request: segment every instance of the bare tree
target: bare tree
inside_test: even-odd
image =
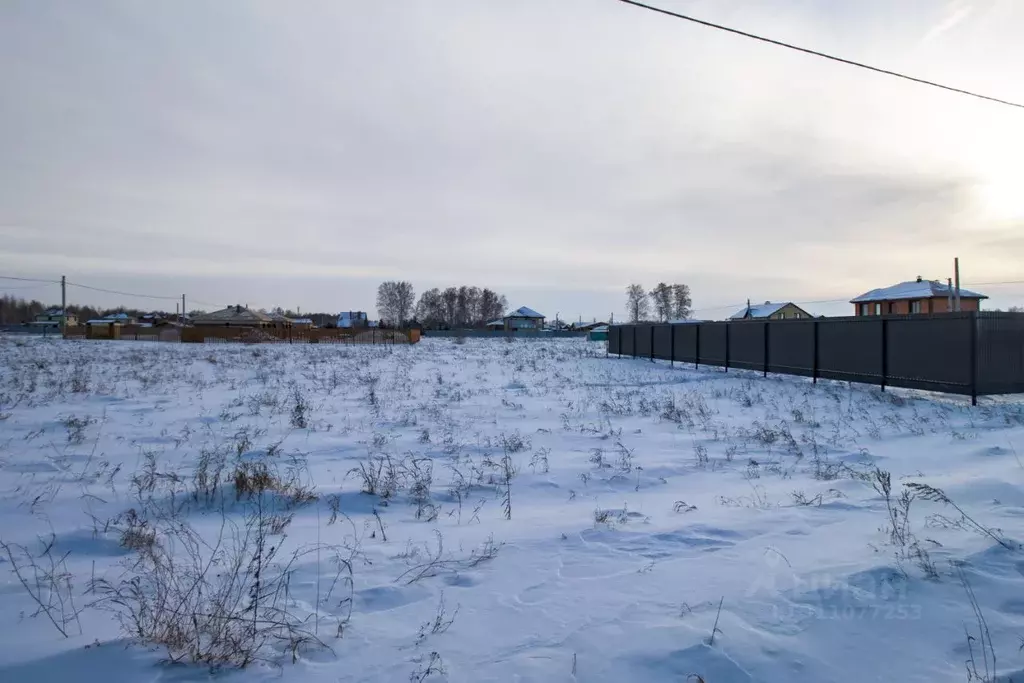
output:
[[[692,313],[691,307],[692,303],[689,286],[685,284],[674,284],[672,287],[672,303],[671,316],[675,319],[679,320],[688,319]]]
[[[504,296],[499,295],[490,289],[484,288],[481,292],[479,301],[478,322],[486,323],[501,317],[504,313],[507,306],[507,302]]]
[[[378,314],[382,321],[392,325],[400,325],[409,320],[412,310],[414,299],[414,291],[411,283],[403,281],[388,281],[380,284],[378,288],[377,301]]]
[[[435,328],[444,322],[445,318],[441,291],[437,288],[433,288],[422,293],[415,310],[415,317],[421,324],[428,328]]]
[[[650,304],[647,292],[641,284],[631,284],[626,288],[627,300],[627,313],[631,322],[635,323],[647,319],[649,312],[649,306]]]
[[[457,326],[458,302],[458,288],[454,287],[448,287],[441,293],[444,314],[443,317],[444,323],[450,327]]]
[[[673,312],[673,287],[661,281],[650,293],[650,298],[653,303],[656,317],[659,321],[666,322],[671,319]]]

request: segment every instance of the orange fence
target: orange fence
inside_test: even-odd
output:
[[[68,339],[120,340],[201,343],[294,343],[375,344],[384,345],[419,343],[421,336],[420,329],[403,330],[368,328],[361,329],[325,328],[259,328],[204,326],[180,328],[148,328],[137,326],[68,326],[64,336]]]
[[[420,340],[420,333],[418,329],[401,330],[369,328],[365,329],[325,328],[300,329],[208,327],[196,326],[181,329],[181,341],[187,343],[333,343],[356,344],[414,344]]]

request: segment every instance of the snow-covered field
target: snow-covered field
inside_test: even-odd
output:
[[[1024,675],[1024,552],[1019,547],[1024,518],[1024,403],[1002,399],[972,409],[963,399],[872,388],[605,357],[603,346],[581,341],[426,340],[414,347],[177,345],[0,339],[0,639],[0,681],[142,682],[207,680],[214,665],[227,680],[348,681],[749,681],[960,681]]]

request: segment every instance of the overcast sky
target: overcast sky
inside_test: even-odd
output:
[[[0,275],[54,278],[133,292],[187,296],[196,301],[325,310],[374,309],[376,285],[383,279],[408,279],[420,290],[466,283],[492,287],[508,295],[509,303],[565,318],[621,316],[627,283],[689,282],[698,316],[723,317],[742,301],[844,299],[918,275],[945,280],[960,255],[965,284],[1024,279],[1024,112],[801,55],[606,0],[146,0],[2,0],[0,15]],[[1024,3],[1014,0],[659,0],[661,6],[961,87],[1024,103]],[[71,302],[148,307],[162,303],[71,288]],[[1024,284],[983,286],[994,307],[1024,303]],[[59,289],[9,281],[2,290],[59,301]],[[853,307],[813,304],[812,312],[845,313]]]

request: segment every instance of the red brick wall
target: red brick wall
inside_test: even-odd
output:
[[[911,314],[911,300],[899,300],[897,301],[869,302],[869,310],[868,315],[875,315],[875,303],[881,303],[881,314],[906,315]],[[929,299],[922,299],[921,314],[933,313],[945,313],[950,311],[947,297],[936,297]],[[961,298],[961,311],[980,311],[980,300]],[[854,315],[858,316],[862,315],[860,304],[855,304],[855,310]]]

